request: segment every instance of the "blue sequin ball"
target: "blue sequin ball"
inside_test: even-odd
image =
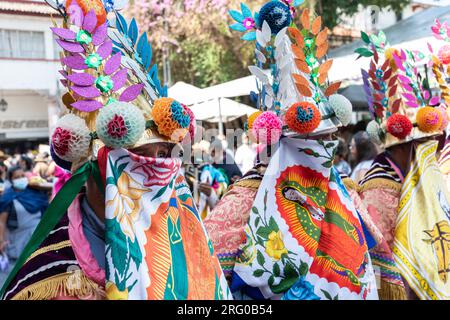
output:
[[[272,34],[275,35],[281,30],[286,27],[290,25],[292,20],[291,13],[289,7],[281,2],[277,1],[270,1],[263,6],[260,11],[258,16],[259,22],[259,26],[262,26],[264,20],[267,22],[271,29]]]

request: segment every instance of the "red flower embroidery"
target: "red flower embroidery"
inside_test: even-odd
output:
[[[71,138],[72,140],[72,135],[70,131],[62,128],[61,127],[57,127],[52,137],[52,144],[55,151],[58,155],[62,156],[66,155],[69,150],[69,145]]]
[[[139,174],[145,177],[144,184],[145,187],[154,186],[164,186],[170,183],[173,178],[178,172],[182,163],[179,159],[175,159],[167,158],[169,159],[157,158],[145,157],[136,155],[130,152],[130,158],[134,161],[131,171],[132,172]]]
[[[112,120],[108,123],[108,133],[111,137],[116,138],[120,138],[127,134],[128,130],[125,124],[124,120],[122,116],[116,114]]]

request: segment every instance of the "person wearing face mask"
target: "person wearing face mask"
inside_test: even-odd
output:
[[[187,135],[195,132],[195,118],[190,109],[167,96],[167,87],[162,86],[158,78],[157,66],[147,53],[151,50],[146,33],[139,33],[136,26],[124,26],[127,20],[116,9],[108,15],[116,18],[107,22],[107,13],[113,8],[104,6],[101,0],[73,0],[54,8],[63,16],[64,26],[52,30],[62,48],[63,69],[68,81],[62,81],[67,87],[62,100],[69,111],[59,119],[51,136],[50,152],[57,165],[71,172],[71,176],[55,196],[36,230],[7,279],[0,293],[1,299],[44,299],[135,300],[194,299],[219,300],[232,298],[226,281],[182,172],[181,143]],[[137,54],[128,50],[131,38],[122,32],[126,29],[135,31]],[[72,38],[73,29],[80,30],[77,37]],[[114,41],[108,37],[114,33]]]
[[[17,260],[41,219],[41,216],[48,206],[48,198],[45,193],[28,188],[28,180],[20,167],[17,166],[12,168],[8,172],[8,179],[11,183],[11,187],[7,188],[4,193],[0,198],[0,252],[7,252],[8,257],[13,262]]]
[[[333,61],[325,59],[328,46],[326,28],[322,30],[321,17],[316,17],[307,9],[296,13],[301,17],[293,22],[294,7],[296,2],[269,1],[255,15],[244,3],[240,6],[245,17],[257,17],[251,30],[241,39],[256,39],[256,54],[257,64],[248,68],[258,80],[260,91],[257,97],[259,112],[250,116],[246,127],[255,141],[274,148],[260,182],[241,180],[243,186],[258,186],[249,197],[237,195],[228,197],[229,206],[217,205],[216,218],[211,213],[211,222],[207,228],[213,235],[213,242],[224,263],[228,255],[230,261],[228,272],[231,276],[230,289],[236,299],[331,300],[364,300],[377,299],[376,283],[370,257],[366,232],[356,207],[333,163],[338,142],[331,135],[351,120],[352,107],[348,99],[336,93],[340,85],[327,83],[327,75]],[[229,10],[236,23],[230,27],[234,30],[247,32],[249,28],[240,28],[239,12]],[[270,65],[270,77],[264,70]],[[230,192],[241,190],[232,188]]]

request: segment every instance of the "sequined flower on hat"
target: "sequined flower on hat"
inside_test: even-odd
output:
[[[121,68],[121,52],[112,53],[113,43],[107,37],[107,22],[98,25],[96,13],[93,8],[84,16],[73,9],[78,4],[74,2],[71,6],[75,13],[69,17],[79,29],[78,34],[67,28],[52,28],[53,33],[59,38],[55,40],[64,50],[65,56],[61,61],[66,70],[59,71],[65,79],[61,81],[73,94],[75,101],[70,105],[80,111],[91,112],[100,109],[111,96],[117,96],[116,92],[125,86],[128,74],[127,69]],[[117,97],[119,101],[129,102],[134,100],[139,95],[143,88],[143,84],[136,84],[127,88]]]

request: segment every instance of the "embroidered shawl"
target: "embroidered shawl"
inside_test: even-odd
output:
[[[375,159],[371,167],[365,176],[360,182],[360,196],[372,220],[383,237],[376,247],[371,250],[370,253],[379,284],[378,286],[380,299],[385,300],[401,300],[406,299],[406,293],[403,281],[393,257],[392,249],[394,238],[396,221],[398,213],[398,209],[402,179],[399,175],[400,171],[395,169],[395,165],[386,153],[381,153]]]

